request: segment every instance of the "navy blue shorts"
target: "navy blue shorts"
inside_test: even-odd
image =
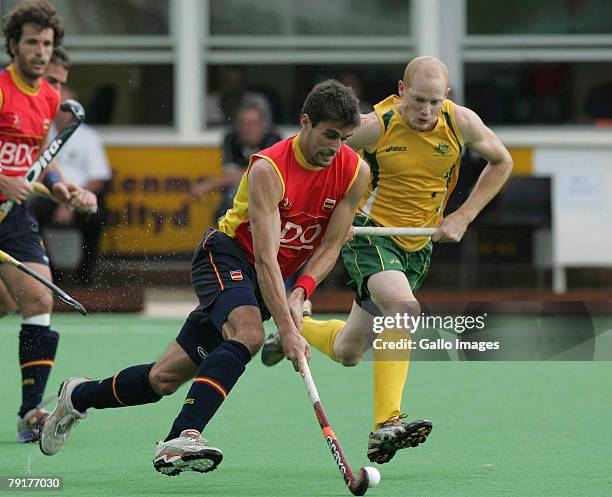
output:
[[[5,219],[0,224],[0,249],[21,262],[31,262],[49,265],[49,260],[39,232],[39,225],[27,203],[19,205],[15,204]]]
[[[271,317],[260,291],[254,266],[248,262],[247,255],[235,241],[223,233],[211,228],[207,230],[197,247],[193,258],[191,275],[193,288],[198,298],[199,305],[188,317],[176,340],[196,364],[200,363],[207,355],[223,341],[221,332],[228,315],[233,309],[243,306],[254,306],[259,308],[263,322]]]

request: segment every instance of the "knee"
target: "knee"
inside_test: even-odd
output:
[[[343,366],[348,367],[352,367],[357,366],[360,362],[363,356],[360,350],[354,347],[346,347],[340,346],[333,352],[336,358]]]
[[[262,345],[264,340],[264,331],[262,321],[248,321],[238,324],[233,320],[228,320],[224,325],[223,332],[225,338],[239,342],[247,348],[252,358],[258,352]]]
[[[43,292],[41,291],[34,296],[27,300],[25,300],[21,306],[21,310],[24,317],[33,316],[43,314],[49,314],[52,312],[53,302],[53,298],[51,292]]]
[[[263,344],[264,336],[263,329],[256,327],[253,328],[249,327],[239,331],[234,339],[235,340],[241,343],[250,351],[251,357],[255,356]]]
[[[176,392],[177,389],[182,385],[183,381],[177,374],[170,371],[165,371],[156,365],[149,371],[149,382],[156,394],[164,396],[170,395]]]
[[[421,307],[418,301],[412,300],[413,301],[390,302],[378,303],[376,304],[381,313],[385,316],[394,316],[398,314],[411,316],[417,316],[421,314]]]

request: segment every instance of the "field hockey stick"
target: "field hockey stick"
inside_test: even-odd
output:
[[[369,486],[374,486],[378,484],[378,480],[370,482],[370,475],[375,479],[380,480],[380,475],[377,469],[370,467],[359,469],[358,477],[356,479],[352,470],[341,449],[335,434],[331,428],[320,400],[318,392],[306,360],[300,360],[300,370],[308,395],[313,407],[324,437],[330,449],[332,456],[338,467],[346,484],[353,495],[360,496],[365,494]]]
[[[406,236],[410,237],[431,236],[436,232],[436,228],[411,228],[389,227],[353,227],[355,235],[364,235],[387,236]]]
[[[4,251],[0,250],[0,262],[8,264],[31,276],[48,288],[63,301],[75,310],[84,315],[88,314],[83,305],[74,299],[58,287],[39,274],[38,273],[22,263],[18,261]]]
[[[51,141],[34,162],[25,175],[26,180],[31,183],[36,181],[40,175],[49,165],[57,155],[65,143],[72,135],[84,120],[85,113],[81,104],[75,100],[70,99],[63,102],[60,106],[60,110],[64,112],[70,112],[73,116],[65,128]],[[0,223],[8,214],[15,203],[11,200],[7,200],[0,205]]]
[[[32,185],[34,191],[42,195],[46,198],[58,204],[70,205],[69,203],[61,201],[52,194],[46,186],[39,182],[33,182]],[[97,206],[92,209],[86,210],[81,211],[88,214],[94,214],[98,212]]]

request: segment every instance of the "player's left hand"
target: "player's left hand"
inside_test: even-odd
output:
[[[67,185],[70,192],[70,197],[69,204],[77,210],[83,212],[88,212],[92,213],[96,212],[98,207],[96,195],[90,191],[85,189],[82,189],[73,184],[69,183]]]
[[[437,227],[436,231],[432,237],[432,242],[451,243],[457,243],[461,241],[470,222],[459,212],[453,212],[442,220]]]

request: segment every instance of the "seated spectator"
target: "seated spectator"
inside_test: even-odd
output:
[[[98,201],[98,213],[92,214],[75,212],[72,207],[64,204],[59,205],[45,198],[38,198],[32,203],[42,229],[49,226],[70,226],[80,231],[83,239],[83,255],[80,266],[76,274],[76,279],[83,282],[89,281],[92,269],[97,262],[99,247],[104,221],[104,193],[106,186],[112,175],[101,139],[96,131],[86,124],[81,124],[57,156],[57,160],[63,175],[71,182],[96,194]],[[71,118],[71,114],[59,111],[48,135],[53,137],[66,126]],[[64,85],[61,89],[62,100],[75,98],[74,92]],[[53,60],[49,67],[53,66]]]
[[[208,179],[195,185],[191,193],[197,199],[216,191],[223,191],[223,198],[216,214],[216,220],[223,216],[227,210],[232,207],[234,197],[243,174],[247,167],[251,155],[282,140],[279,134],[269,129],[268,123],[264,117],[264,111],[256,101],[244,100],[237,113],[236,123],[234,127],[224,138],[222,149],[223,172],[221,177]]]

